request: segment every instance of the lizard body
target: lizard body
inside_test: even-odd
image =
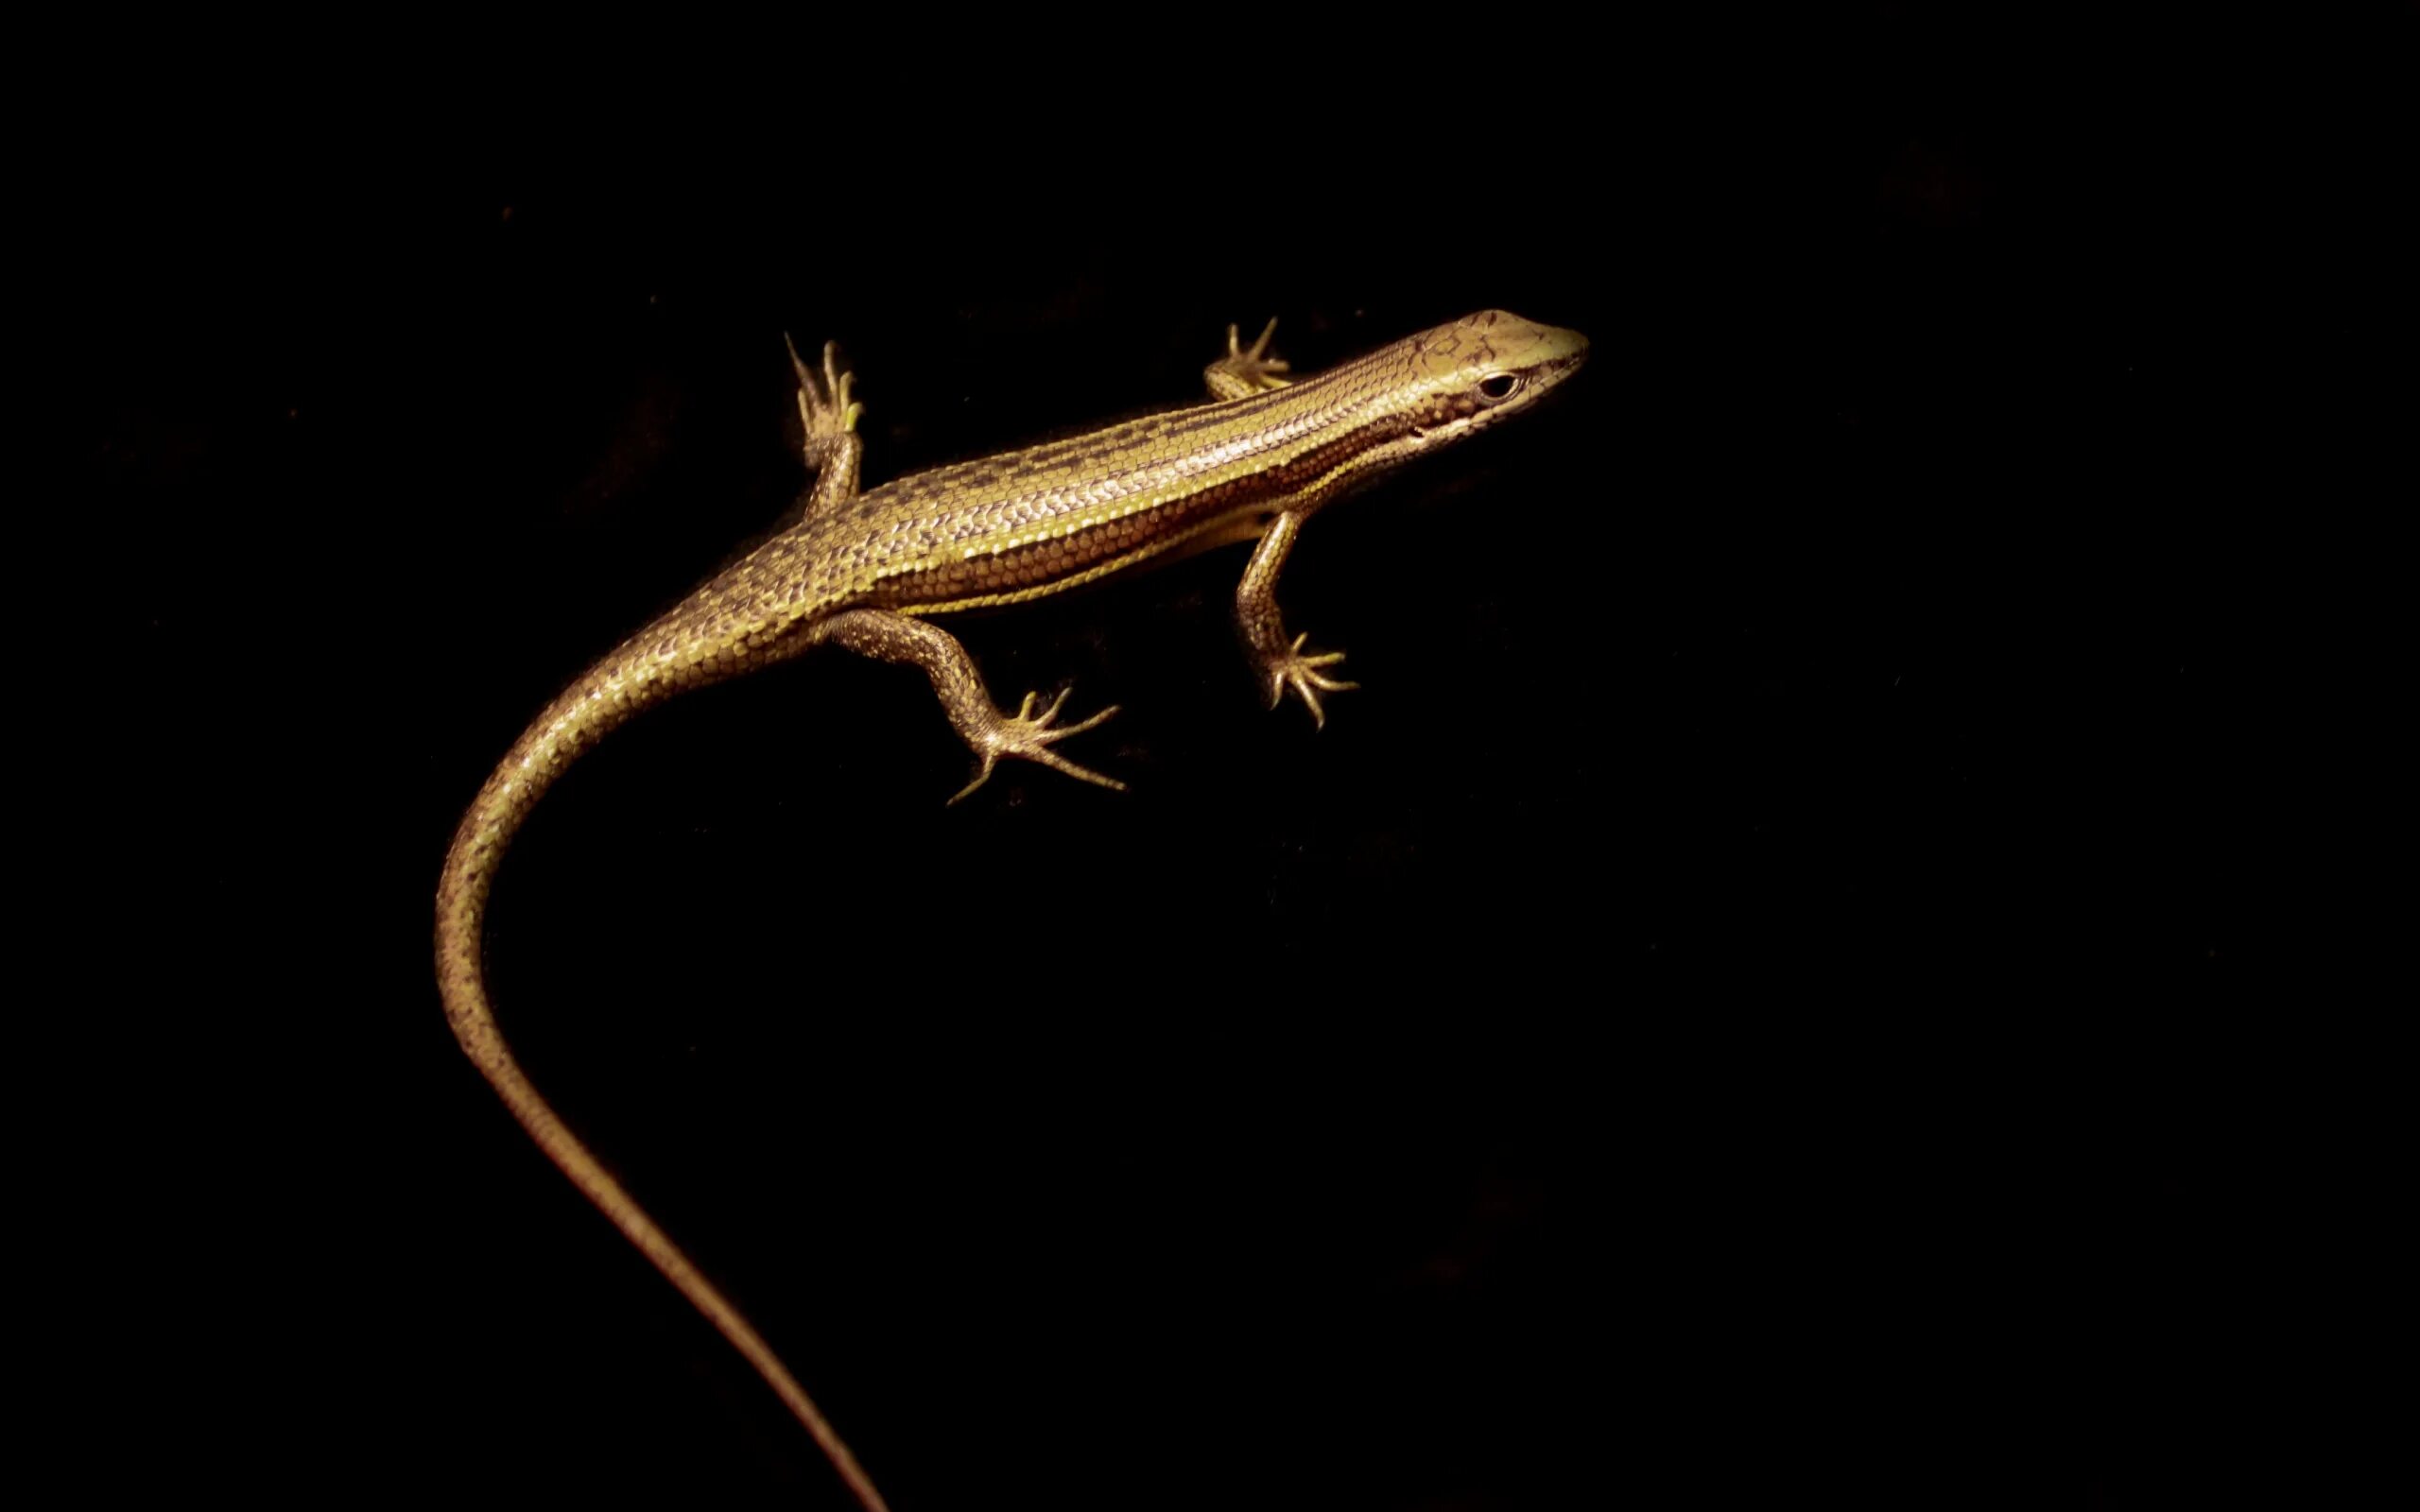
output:
[[[1578,335],[1491,310],[1416,335],[1300,382],[1267,353],[1270,332],[1246,350],[1230,328],[1228,354],[1204,372],[1214,401],[1000,455],[942,467],[859,492],[858,409],[827,345],[820,375],[796,359],[807,461],[818,470],[800,519],[611,651],[540,713],[490,776],[457,829],[439,881],[435,960],[445,1013],[462,1047],[540,1147],[757,1369],[814,1436],[865,1509],[884,1512],[880,1493],[774,1351],[575,1137],[522,1073],[500,1034],[483,986],[481,945],[485,909],[505,847],[538,799],[582,750],[631,716],[676,693],[768,665],[825,643],[923,669],[979,769],[953,802],[982,785],[1003,756],[1032,761],[1109,788],[1124,784],[1066,761],[1051,746],[1109,717],[1114,708],[1066,727],[1054,724],[1064,693],[1038,715],[1030,694],[1014,715],[997,710],[963,646],[925,616],[1051,594],[1150,560],[1219,543],[1258,540],[1236,595],[1238,629],[1273,707],[1291,689],[1323,721],[1319,694],[1353,687],[1327,675],[1341,653],[1303,654],[1303,638],[1286,640],[1274,583],[1305,518],[1343,491],[1420,453],[1462,438],[1526,407],[1582,365],[1587,342]]]

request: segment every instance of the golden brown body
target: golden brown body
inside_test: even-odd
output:
[[[1305,518],[1360,480],[1523,408],[1580,366],[1587,346],[1581,336],[1491,310],[1419,334],[1297,384],[1267,353],[1268,332],[1247,352],[1236,340],[1205,375],[1216,401],[1032,448],[933,470],[858,494],[857,409],[827,347],[821,378],[798,366],[807,460],[819,470],[800,520],[615,648],[547,706],[512,747],[467,811],[450,847],[437,896],[436,969],[447,1014],[463,1047],[540,1146],[759,1370],[822,1446],[865,1508],[884,1507],[872,1483],[773,1351],[575,1138],[522,1074],[498,1031],[484,988],[479,954],[485,908],[504,849],[532,806],[584,747],[670,694],[781,661],[824,642],[925,670],[954,726],[981,762],[971,793],[1004,757],[1030,760],[1107,787],[1123,785],[1068,762],[1049,747],[1114,713],[1057,727],[1057,702],[1036,716],[1030,694],[1015,715],[995,709],[964,648],[924,616],[1032,598],[1210,542],[1259,540],[1237,593],[1237,627],[1274,705],[1291,688],[1321,719],[1320,693],[1350,687],[1325,674],[1341,654],[1307,655],[1286,638],[1274,596],[1275,578]]]

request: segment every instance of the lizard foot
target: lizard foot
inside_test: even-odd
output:
[[[842,436],[853,430],[863,407],[849,398],[854,375],[837,367],[837,343],[827,342],[822,349],[820,387],[817,373],[803,361],[786,333],[785,338],[799,382],[797,403],[805,436],[803,449],[809,465],[820,465]]]
[[[1014,716],[996,716],[977,745],[981,765],[974,780],[948,800],[954,805],[984,785],[1002,756],[1032,761],[1079,780],[1117,791],[1125,791],[1126,783],[1073,764],[1047,748],[1051,743],[1094,729],[1118,711],[1115,704],[1076,724],[1053,729],[1052,725],[1070,690],[1063,689],[1038,717],[1032,713],[1039,695],[1028,693]]]
[[[1215,370],[1229,375],[1242,392],[1255,392],[1282,387],[1291,382],[1285,374],[1290,371],[1290,365],[1285,360],[1268,355],[1277,322],[1273,317],[1249,349],[1241,348],[1238,327],[1231,323],[1228,334],[1227,354],[1215,365]]]
[[[1360,686],[1356,682],[1331,679],[1319,670],[1342,662],[1345,653],[1332,652],[1305,657],[1300,653],[1307,635],[1296,635],[1290,648],[1267,662],[1263,669],[1270,679],[1270,709],[1277,709],[1289,688],[1299,695],[1314,717],[1316,728],[1323,728],[1324,715],[1318,692],[1350,691]]]

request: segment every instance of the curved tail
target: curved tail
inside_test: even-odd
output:
[[[493,773],[460,823],[449,849],[437,898],[436,966],[445,1013],[463,1049],[534,1141],[575,1184],[755,1368],[813,1436],[867,1512],[889,1512],[881,1495],[809,1396],[739,1311],[713,1286],[570,1130],[520,1070],[500,1032],[485,990],[481,955],[484,916],[496,867],[510,840],[537,800],[579,752],[652,699],[646,673],[630,674],[610,659],[542,712]]]

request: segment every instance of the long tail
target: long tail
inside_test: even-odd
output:
[[[535,1142],[572,1181],[749,1361],[814,1437],[867,1512],[888,1512],[885,1502],[846,1445],[772,1349],[729,1300],[712,1285],[569,1129],[520,1070],[500,1033],[485,990],[481,958],[484,916],[496,867],[510,840],[535,803],[579,751],[653,698],[643,676],[626,677],[611,659],[551,704],[520,738],[484,786],[453,837],[437,899],[436,966],[444,1009],[461,1046]]]

